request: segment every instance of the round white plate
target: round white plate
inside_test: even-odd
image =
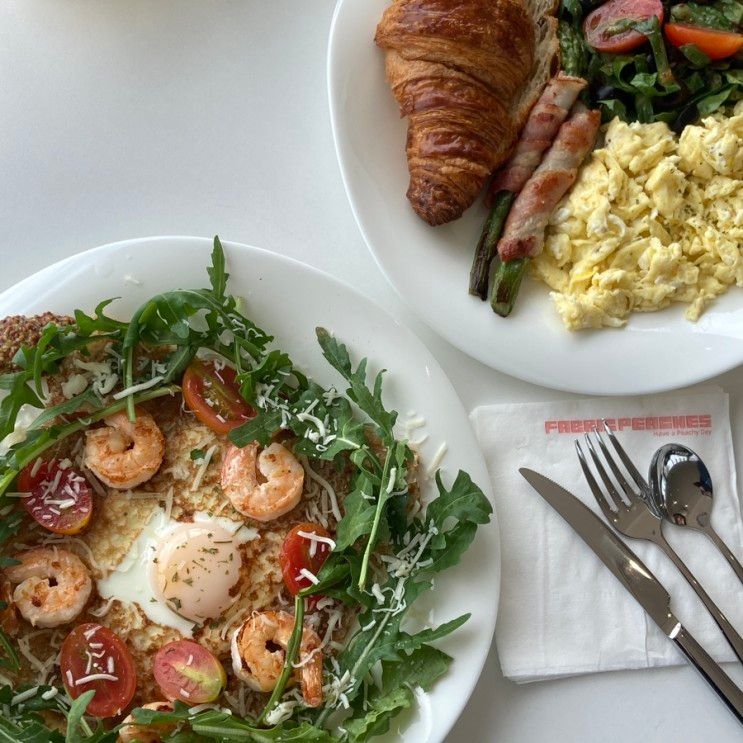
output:
[[[414,214],[405,196],[408,180],[405,152],[406,127],[384,77],[383,52],[373,44],[374,31],[389,0],[338,0],[332,25],[328,57],[328,81],[331,118],[336,148],[346,190],[360,230],[384,274],[414,312],[453,345],[491,367],[533,383],[583,394],[633,394],[671,389],[708,378],[743,363],[743,290],[735,288],[715,303],[697,324],[687,323],[680,305],[658,313],[635,315],[624,329],[569,333],[563,327],[549,299],[547,286],[526,279],[516,308],[510,318],[500,319],[486,304],[468,294],[469,268],[486,211],[479,203],[454,223],[432,229]]]
[[[275,342],[320,383],[341,385],[338,376],[322,357],[314,335],[316,325],[326,327],[347,344],[353,359],[368,357],[370,373],[387,368],[384,398],[389,406],[399,411],[402,423],[412,412],[426,419],[426,428],[416,430],[415,439],[422,431],[430,436],[422,448],[424,470],[443,442],[449,449],[442,463],[444,480],[448,484],[461,468],[490,496],[486,466],[460,400],[435,359],[416,337],[375,304],[341,282],[304,264],[252,247],[226,243],[228,291],[245,298],[249,317],[277,338]],[[77,307],[90,311],[103,298],[120,297],[106,312],[126,320],[150,296],[169,289],[208,286],[206,267],[210,261],[211,239],[189,237],[158,237],[119,242],[81,253],[44,269],[0,295],[0,316],[38,313],[48,310],[67,314]],[[455,658],[448,675],[440,680],[430,695],[430,701],[412,716],[393,722],[392,731],[403,726],[410,740],[437,743],[443,740],[464,707],[478,679],[491,642],[497,611],[500,581],[499,530],[494,516],[490,524],[481,528],[476,539],[460,565],[437,577],[435,589],[422,597],[412,610],[425,622],[431,609],[436,624],[471,611],[471,619],[440,646]]]

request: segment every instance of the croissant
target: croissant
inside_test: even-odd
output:
[[[515,111],[522,89],[534,66],[535,26],[523,0],[395,0],[386,10],[376,31],[375,42],[385,50],[386,74],[403,116],[409,117],[406,149],[410,179],[407,196],[417,214],[432,226],[457,219],[474,201],[493,170],[506,159],[517,136],[520,123]]]

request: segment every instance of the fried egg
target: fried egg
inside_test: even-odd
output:
[[[571,330],[624,325],[631,311],[656,311],[676,302],[687,303],[686,318],[695,322],[714,299],[734,285],[743,287],[743,102],[738,102],[731,117],[718,112],[695,126],[687,126],[678,139],[665,123],[626,123],[616,118],[606,126],[604,147],[594,151],[583,166],[574,186],[552,213],[543,253],[532,262],[535,275],[552,289],[551,297],[565,326]]]
[[[137,604],[151,621],[159,625],[175,629],[187,637],[192,637],[194,629],[210,619],[220,616],[235,600],[232,590],[238,581],[242,564],[238,546],[257,538],[257,531],[239,522],[201,512],[194,514],[192,522],[179,522],[168,516],[164,508],[158,506],[120,564],[106,576],[97,581],[98,592],[103,599],[113,599]]]

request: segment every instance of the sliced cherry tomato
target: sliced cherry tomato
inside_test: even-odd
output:
[[[178,700],[190,705],[209,703],[217,699],[226,684],[226,673],[221,663],[208,649],[191,640],[179,640],[167,644],[158,651],[154,660],[154,676],[164,696],[171,701]]]
[[[200,421],[216,433],[223,435],[255,416],[255,411],[240,395],[235,370],[227,366],[220,366],[213,361],[203,361],[196,358],[185,371],[182,381],[183,395],[186,403]]]
[[[331,553],[333,547],[328,542],[310,539],[306,534],[314,534],[324,539],[330,539],[330,534],[326,529],[319,525],[311,523],[301,523],[292,528],[284,539],[280,555],[280,564],[285,585],[291,594],[295,595],[302,590],[311,586],[313,582],[300,572],[304,569],[316,576]]]
[[[71,698],[75,699],[87,691],[94,690],[94,695],[87,709],[88,714],[101,718],[119,716],[131,702],[135,694],[137,682],[133,659],[127,647],[117,634],[107,628],[95,623],[85,623],[74,628],[62,643],[60,665],[63,683]]]
[[[648,39],[645,35],[633,29],[622,29],[625,21],[640,21],[656,16],[661,24],[663,20],[663,8],[661,0],[608,0],[589,14],[585,19],[583,28],[587,43],[597,51],[608,53],[625,53],[639,46]]]
[[[22,470],[18,477],[17,486],[21,492],[28,492],[32,494],[21,499],[22,504],[31,517],[45,528],[54,533],[66,535],[73,535],[81,532],[89,523],[93,510],[93,501],[91,488],[87,480],[69,466],[64,467],[60,460],[52,459],[39,464],[33,463]]]
[[[680,47],[689,44],[693,44],[711,60],[721,60],[733,55],[743,48],[743,34],[727,31],[704,28],[682,24],[668,23],[664,29],[666,37],[673,46]]]

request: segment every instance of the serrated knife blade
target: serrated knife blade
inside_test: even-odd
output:
[[[660,628],[681,650],[689,661],[702,675],[737,718],[743,724],[743,692],[680,623],[671,611],[669,594],[658,580],[630,548],[593,512],[575,496],[567,490],[542,474],[528,468],[522,468],[518,471],[543,498],[577,533],[637,601]]]

